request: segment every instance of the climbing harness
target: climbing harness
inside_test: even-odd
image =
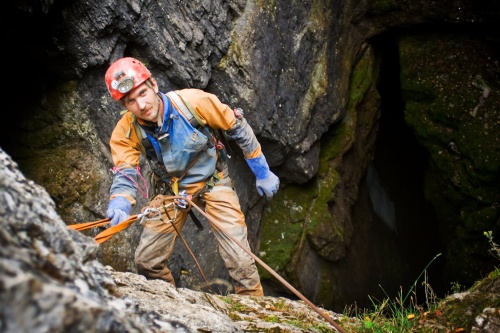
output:
[[[241,248],[265,269],[286,287],[315,311],[324,319],[342,333],[347,333],[344,329],[332,320],[332,318],[318,308],[295,288],[253,253],[239,241],[230,234],[226,232],[214,221],[198,206],[188,197],[175,195],[177,196],[163,196],[164,202],[172,202],[182,200],[187,201],[187,209],[194,208],[209,221],[210,225],[216,230],[223,234],[230,239]],[[162,209],[166,212],[165,205],[159,208],[152,208],[148,207],[140,214],[134,215],[115,226],[109,228],[94,237],[95,241],[100,244],[110,238],[115,234],[127,228],[133,223],[139,220],[143,223],[151,218],[161,218],[161,213]],[[93,227],[106,225],[109,224],[110,218],[102,220],[72,225],[68,225],[68,228],[79,231]],[[195,259],[196,264],[201,273],[200,267]],[[208,286],[208,283],[203,273],[202,275]],[[181,234],[175,229],[178,235]],[[175,227],[174,223],[171,224]],[[166,223],[170,221],[169,219]]]

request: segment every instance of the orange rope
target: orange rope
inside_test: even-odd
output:
[[[98,220],[98,221],[82,223],[78,224],[68,225],[67,227],[74,230],[81,231],[90,228],[94,227],[103,226],[109,224],[110,220],[109,218],[105,218],[107,219]]]
[[[109,239],[117,233],[129,227],[131,224],[140,219],[139,215],[133,215],[126,220],[118,224],[103,231],[93,238],[95,241],[100,244]],[[103,226],[110,224],[110,218],[104,219],[92,222],[87,222],[78,224],[68,225],[67,227],[74,230],[80,231],[94,227]]]
[[[96,242],[100,244],[107,240],[113,236],[117,233],[127,228],[133,223],[140,219],[139,215],[134,215],[129,217],[130,218],[114,226],[107,229],[100,233],[96,236],[93,238],[97,241]]]

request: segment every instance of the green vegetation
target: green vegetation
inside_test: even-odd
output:
[[[487,237],[489,245],[490,245],[489,251],[493,256],[499,260],[500,260],[500,249],[499,245],[494,242],[493,239],[493,235],[492,231],[485,231],[484,234]]]
[[[427,282],[426,268],[412,286],[410,292],[405,295],[401,291],[397,298],[393,300],[387,298],[381,301],[370,298],[374,309],[356,312],[357,309],[349,309],[345,311],[347,316],[354,314],[364,323],[358,328],[354,330],[358,333],[383,333],[442,332],[470,332],[476,317],[482,313],[487,308],[498,309],[500,305],[499,291],[494,288],[500,284],[500,268],[496,268],[484,279],[476,283],[469,291],[471,297],[446,298],[442,300],[438,300]],[[425,306],[417,303],[414,290],[421,276],[425,277],[422,283],[426,288],[426,295]],[[492,231],[483,232],[488,239],[491,254],[500,260],[500,247],[493,240]],[[452,293],[460,292],[461,286],[456,283],[452,287]],[[438,255],[432,259],[431,263],[436,259]],[[471,295],[477,290],[477,295]]]
[[[355,109],[364,99],[368,90],[374,85],[373,56],[368,52],[358,61],[352,75],[350,82],[348,105],[344,119],[336,128],[323,136],[321,142],[318,174],[305,184],[297,185],[291,184],[281,189],[273,200],[267,204],[262,220],[261,244],[259,250],[259,256],[272,268],[289,281],[293,283],[296,278],[294,263],[303,251],[303,245],[307,239],[317,247],[321,256],[330,258],[343,251],[338,248],[343,248],[346,236],[342,224],[335,220],[331,211],[331,207],[335,201],[335,189],[341,180],[339,169],[344,154],[353,147],[356,135],[355,130],[358,123],[364,121],[359,119]],[[321,90],[324,83],[319,75],[310,93],[315,96]],[[263,280],[273,278],[267,271],[259,267],[259,272]],[[325,304],[329,304],[330,300],[324,299]],[[311,95],[311,101],[316,98]]]
[[[364,324],[357,332],[411,332],[411,328],[414,326],[415,318],[420,314],[425,313],[423,309],[432,310],[436,305],[436,297],[429,285],[427,283],[427,277],[426,270],[430,264],[429,264],[417,279],[408,293],[404,295],[402,289],[397,298],[393,300],[387,298],[380,301],[369,296],[372,303],[373,310],[363,310],[359,316]],[[423,275],[424,277],[424,283],[427,291],[425,308],[417,303],[415,288],[418,282]],[[440,255],[439,253],[432,259],[431,263]]]

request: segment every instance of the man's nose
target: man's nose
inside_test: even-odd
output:
[[[138,98],[137,100],[137,104],[138,106],[141,110],[144,109],[147,103],[145,98]]]

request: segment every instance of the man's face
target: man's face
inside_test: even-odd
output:
[[[152,83],[152,87],[150,87],[145,83],[142,84],[130,91],[127,95],[122,98],[122,101],[125,107],[135,115],[136,117],[146,121],[152,122],[156,122],[158,117],[159,109],[159,100],[157,96],[157,88],[156,83],[153,78]]]

